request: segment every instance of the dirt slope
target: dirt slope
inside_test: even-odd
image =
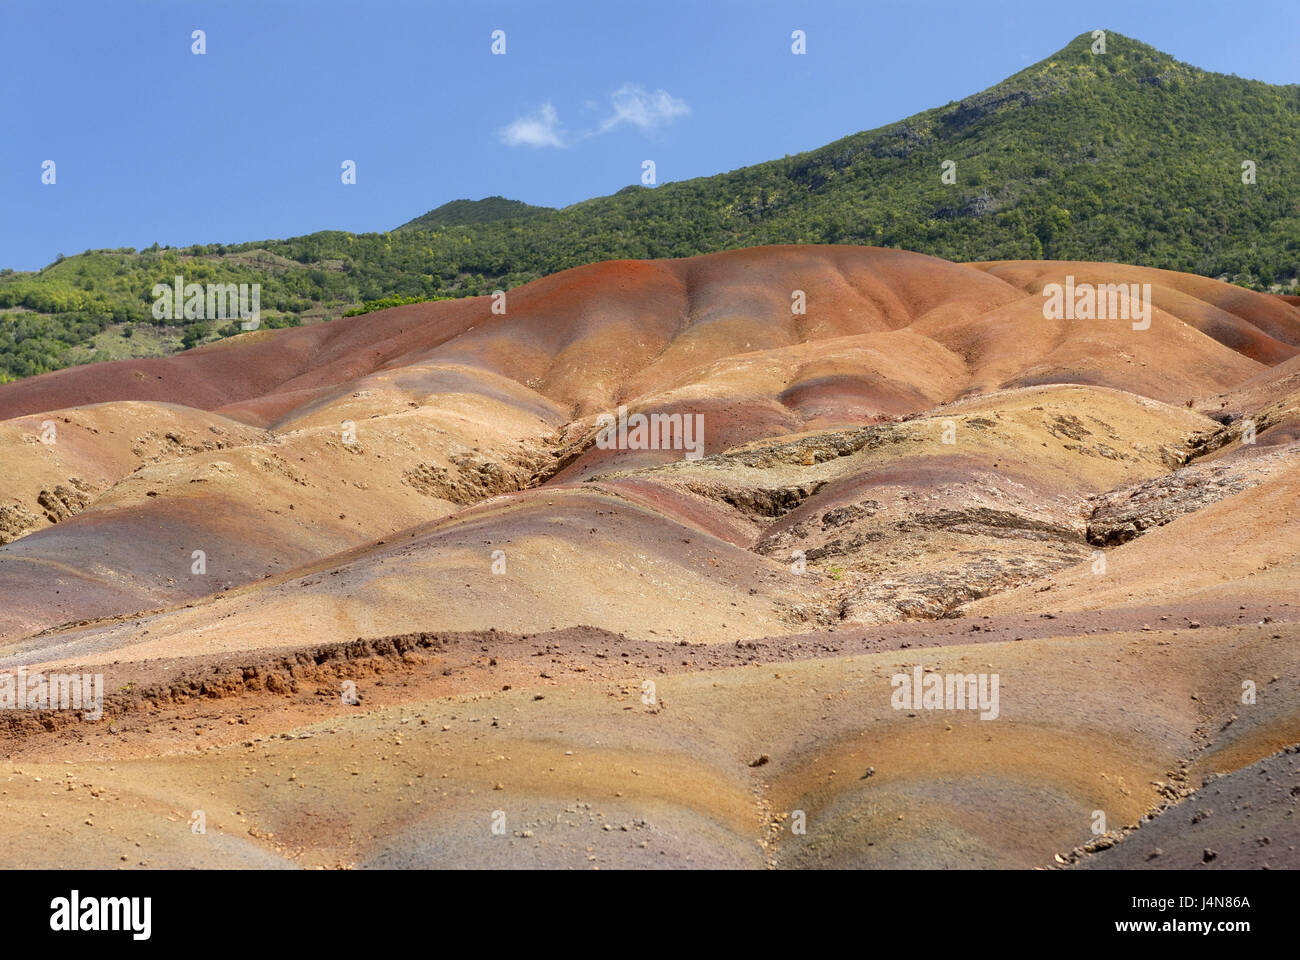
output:
[[[1009,262],[964,265],[876,248],[797,246],[743,250],[679,261],[622,261],[577,268],[509,291],[504,315],[487,299],[412,305],[308,328],[250,333],[170,358],[100,364],[0,386],[0,668],[103,674],[105,712],[0,710],[4,847],[49,866],[1084,867],[1185,865],[1211,846],[1210,866],[1292,866],[1298,838],[1287,750],[1300,741],[1300,516],[1300,307],[1201,277],[1116,264]],[[1151,284],[1150,320],[1047,318],[1043,290],[1070,284]],[[897,677],[998,679],[994,710],[895,700]],[[601,427],[622,408],[628,433],[612,446]],[[627,443],[641,413],[660,445]]]

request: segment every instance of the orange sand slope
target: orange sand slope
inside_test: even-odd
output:
[[[867,565],[870,577],[904,574],[903,589],[832,599],[865,622],[946,611],[972,596],[916,597],[915,571],[957,551],[915,499],[917,492],[953,482],[951,513],[1012,505],[1037,525],[1066,534],[1028,549],[1021,571],[974,571],[970,558],[947,557],[947,578],[981,582],[973,597],[1080,558],[1080,498],[1166,471],[1184,436],[1217,428],[1182,404],[1247,389],[1255,400],[1300,351],[1300,313],[1286,302],[1199,277],[1105,263],[958,263],[872,247],[768,247],[666,262],[618,261],[570,270],[508,292],[505,315],[493,314],[490,299],[412,305],[308,328],[248,334],[170,358],[90,365],[0,387],[5,502],[0,507],[1,639],[213,601],[188,620],[220,619],[242,638],[207,637],[218,648],[249,643],[245,607],[286,623],[260,632],[264,646],[290,639],[307,606],[324,640],[366,629],[399,631],[427,625],[537,629],[583,621],[620,630],[644,630],[646,594],[628,583],[655,577],[686,598],[663,626],[694,638],[758,636],[827,611],[805,610],[792,593],[787,561],[798,550],[820,552],[858,522],[812,534],[804,520],[876,492],[892,499],[847,555],[889,532],[916,545]],[[1083,284],[1150,284],[1149,328],[1127,319],[1044,319],[1043,287],[1066,279]],[[683,460],[683,450],[601,448],[596,417],[619,408],[697,419],[700,460]],[[808,433],[831,437],[836,462],[746,468],[727,450]],[[618,474],[624,478],[578,509],[589,519],[607,512],[641,532],[548,517],[550,497],[540,486]],[[377,542],[516,490],[520,503],[417,536],[396,558]],[[353,550],[362,554],[338,563],[355,574],[313,590],[279,582]],[[565,570],[620,570],[602,590],[619,598],[589,611],[571,594],[598,589]],[[933,419],[867,439],[846,455],[842,432],[927,412]],[[1007,399],[950,408],[961,438],[944,443],[945,405],[1002,390]],[[709,595],[729,593],[743,579],[747,608],[730,617]],[[502,579],[490,579],[491,541],[512,556]],[[722,548],[745,552],[744,572],[721,573]],[[1290,420],[1280,410],[1271,437],[1289,440]],[[626,555],[627,543],[661,544],[645,555]],[[454,531],[483,528],[474,549]],[[1087,408],[1097,423],[1072,422]],[[1005,413],[1010,431],[991,427]]]
[[[102,671],[110,694],[103,716],[0,714],[0,748],[12,765],[1,841],[39,831],[47,864],[174,866],[988,866],[1145,865],[1143,823],[1181,865],[1196,851],[1173,840],[1188,804],[1222,774],[1247,797],[1206,833],[1224,839],[1252,827],[1247,771],[1289,771],[1300,734],[1300,515],[1300,306],[1197,276],[1110,263],[959,263],[858,246],[754,248],[678,261],[619,261],[573,269],[509,291],[504,315],[487,298],[411,305],[306,328],[250,333],[169,358],[90,365],[0,387],[0,667]],[[1001,676],[998,718],[892,705],[891,676],[913,671]],[[1258,793],[1269,842],[1226,845],[1215,866],[1300,866],[1294,799],[1273,789]],[[606,442],[621,409],[630,438],[642,413],[665,444]],[[1067,314],[1050,308],[1054,284],[1080,295]],[[186,819],[206,809],[211,840],[194,841]],[[1119,285],[1139,298],[1110,314]],[[339,699],[343,682],[356,684],[360,702]],[[1085,314],[1089,289],[1108,316]]]

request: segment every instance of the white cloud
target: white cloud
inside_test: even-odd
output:
[[[614,112],[601,123],[599,132],[606,132],[626,123],[631,124],[646,132],[650,132],[673,121],[677,117],[691,114],[690,107],[684,100],[672,96],[662,88],[649,93],[641,86],[628,83],[610,95]]]
[[[690,108],[682,99],[674,97],[661,88],[650,93],[639,85],[629,83],[610,94],[608,107],[611,111],[596,128],[580,135],[584,139],[600,135],[629,124],[645,133],[650,133],[680,117],[691,114]],[[569,145],[569,138],[562,130],[556,109],[549,100],[534,114],[517,118],[498,133],[507,146],[553,147],[562,148]],[[597,104],[587,101],[587,109],[600,109]]]
[[[553,105],[548,101],[542,105],[538,112],[530,116],[517,118],[499,133],[505,144],[512,147],[523,145],[534,147],[564,147],[565,143],[559,128],[558,115]]]

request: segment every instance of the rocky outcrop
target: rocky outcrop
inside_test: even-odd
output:
[[[1105,493],[1089,501],[1091,507],[1086,536],[1089,543],[1099,546],[1115,546],[1133,539],[1149,529],[1160,526],[1228,497],[1241,493],[1285,469],[1293,468],[1298,451],[1288,449],[1259,457],[1189,465],[1169,474]]]
[[[58,484],[52,489],[42,489],[37,497],[37,502],[44,512],[47,519],[52,523],[57,523],[79,513],[89,505],[93,498],[94,490],[89,484],[77,477],[70,477],[67,484]]]

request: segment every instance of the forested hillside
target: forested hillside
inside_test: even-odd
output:
[[[0,273],[0,378],[20,377],[91,360],[167,352],[240,331],[235,323],[162,324],[151,316],[152,286],[182,274],[188,282],[260,282],[263,327],[291,325],[334,317],[373,302],[476,295],[580,264],[615,258],[679,257],[743,246],[783,243],[845,243],[898,247],[960,261],[1039,258],[1116,261],[1199,273],[1262,289],[1294,289],[1300,269],[1300,85],[1272,85],[1202,71],[1113,32],[1102,55],[1091,53],[1089,34],[984,92],[812,151],[714,176],[646,188],[636,186],[555,211],[508,200],[453,201],[390,232],[358,235],[335,231],[245,244],[92,251],[62,259],[36,273]],[[1254,163],[1255,183],[1243,183],[1243,162]],[[942,182],[945,161],[951,161],[955,183]]]

